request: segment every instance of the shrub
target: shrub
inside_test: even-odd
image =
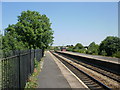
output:
[[[120,58],[120,51],[117,52],[112,55],[114,57]]]
[[[37,68],[39,63],[35,58],[34,61],[35,68]]]

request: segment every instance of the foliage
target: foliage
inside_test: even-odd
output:
[[[6,33],[5,36],[2,36],[2,50],[5,52],[7,52],[11,50],[18,50],[27,48],[27,44],[22,42],[23,41],[18,41],[14,35],[9,33]]]
[[[93,43],[89,43],[91,44],[89,45],[87,50],[86,53],[89,54],[98,55],[98,51],[99,47],[96,43],[95,45],[95,42],[91,42]]]
[[[75,46],[71,45],[67,45],[66,48],[67,46],[67,51],[71,51],[76,52],[89,54],[96,55],[110,56],[120,58],[120,38],[119,37],[109,36],[105,38],[100,44],[100,45],[95,44],[95,42],[90,43],[90,45],[88,46],[83,47],[83,45],[79,43],[78,42]],[[87,49],[88,50],[85,49],[86,47]]]
[[[73,53],[74,52],[85,53],[86,51],[86,50],[83,46],[82,44],[78,43],[73,47],[72,48]]]
[[[67,51],[73,51],[74,46],[72,45],[67,45],[66,48],[67,46]]]
[[[18,15],[18,22],[16,24],[8,25],[8,26],[5,30],[4,35],[2,35],[2,46],[0,46],[4,52],[5,54],[7,51],[7,54],[10,50],[15,51],[13,50],[30,49],[35,49],[39,48],[44,50],[45,49],[49,46],[52,45],[53,41],[53,32],[51,28],[51,24],[49,18],[45,15],[41,15],[39,12],[33,11],[26,10],[28,11],[23,11],[19,17]],[[33,88],[36,87],[36,80],[38,80],[34,77],[38,75],[38,72],[34,72],[32,75],[31,79],[30,80],[27,84],[27,85],[29,88]],[[14,74],[15,69],[14,66],[16,65],[11,64],[10,61],[12,61],[13,63],[13,59],[6,63],[10,65],[5,65],[8,67],[13,68],[13,70],[12,72],[14,72],[10,75]],[[35,68],[39,67],[37,70],[37,71],[41,71],[38,69],[40,69],[39,64],[35,59]],[[5,73],[9,75],[10,72],[10,69],[8,73],[5,72],[8,72],[3,70],[4,72]],[[1,33],[0,35],[0,40],[1,38]],[[8,78],[9,78],[9,76],[5,77]],[[8,53],[7,55],[9,55]]]
[[[60,47],[55,46],[54,49],[54,51],[60,50]]]
[[[54,50],[54,46],[50,46],[46,49],[50,50]]]
[[[37,68],[39,64],[39,63],[35,58],[34,60],[34,64],[35,68]]]
[[[71,51],[75,52],[79,52],[79,49],[74,49]]]
[[[113,58],[114,57],[120,58],[120,51],[117,51],[117,52],[113,54]]]
[[[107,54],[105,50],[103,50],[102,49],[101,54],[98,55],[101,55],[106,56]]]
[[[16,24],[10,25],[5,29],[5,35],[3,37],[3,47],[1,48],[11,50],[26,48],[33,49],[31,48],[35,49],[38,48],[43,49],[47,48],[50,45],[52,45],[53,39],[53,32],[51,28],[51,24],[49,18],[45,15],[41,15],[39,12],[27,10],[28,11],[23,11],[19,17],[18,15],[18,22]]]
[[[120,38],[111,36],[109,36],[105,38],[101,43],[99,47],[99,53],[101,56],[103,51],[106,52],[107,56],[111,56],[117,52],[120,51]]]
[[[41,62],[43,62],[43,58],[39,63],[36,59],[35,62],[35,68],[33,73],[29,78],[27,83],[26,84],[25,89],[28,88],[37,88],[38,82],[37,84],[37,79],[40,71],[41,69],[40,65],[41,67]],[[35,70],[36,70],[36,71],[35,72]]]
[[[81,49],[83,48],[83,45],[79,43],[77,43],[74,48],[74,49],[78,49],[76,50]]]
[[[81,53],[86,53],[86,50],[87,49],[83,48],[78,51]]]

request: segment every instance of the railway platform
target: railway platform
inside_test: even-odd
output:
[[[93,65],[94,66],[95,66],[108,71],[116,74],[120,74],[120,69],[119,68],[120,62],[119,61],[120,59],[118,58],[106,57],[104,56],[90,55],[79,53],[64,51],[66,52],[61,51],[57,51],[57,53],[59,53],[63,55],[66,55],[75,59],[82,62]]]
[[[120,59],[119,58],[111,57],[104,56],[96,55],[92,55],[81,53],[76,52],[64,51],[60,51],[58,52],[65,53],[73,55],[76,55],[82,57],[94,59],[107,62],[118,64],[120,64]]]
[[[54,56],[53,56],[48,50],[45,54],[43,65],[42,70],[39,75],[38,78],[38,88],[81,88],[86,90],[87,89],[89,88],[80,80],[66,67]]]

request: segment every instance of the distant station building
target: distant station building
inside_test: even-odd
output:
[[[66,51],[66,47],[61,47],[61,51]]]

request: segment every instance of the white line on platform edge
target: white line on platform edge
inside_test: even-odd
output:
[[[82,82],[73,72],[69,69],[59,60],[49,52],[51,56],[52,56],[54,60],[56,60],[62,64],[74,77],[87,89],[90,90],[87,85]]]

